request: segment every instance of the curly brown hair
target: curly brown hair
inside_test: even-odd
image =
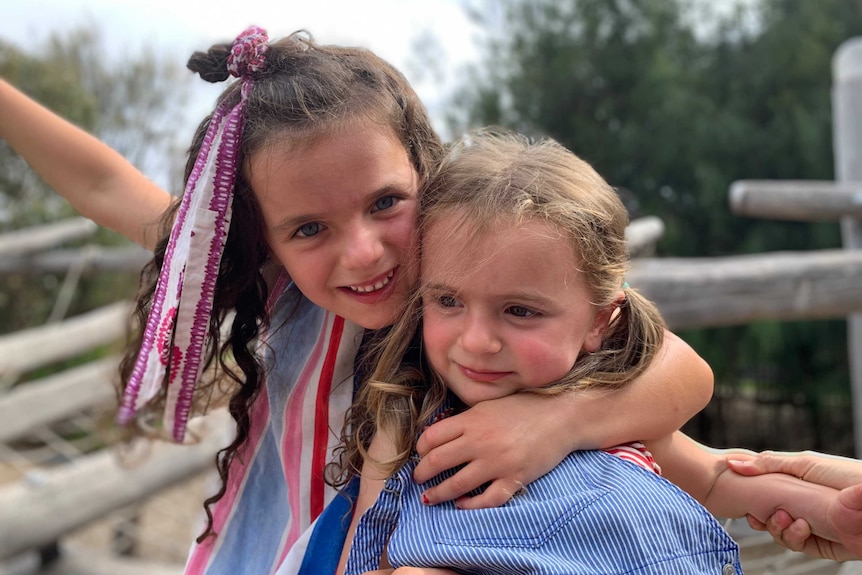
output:
[[[442,145],[420,100],[403,75],[367,49],[317,45],[308,33],[300,31],[269,45],[266,69],[258,73],[245,107],[243,135],[238,160],[243,168],[237,176],[233,202],[233,216],[218,277],[208,332],[210,340],[203,362],[203,372],[210,375],[196,388],[194,414],[203,412],[217,382],[228,382],[228,409],[236,423],[236,438],[215,456],[221,482],[220,490],[203,504],[209,521],[199,541],[214,533],[211,506],[224,496],[231,466],[249,437],[251,408],[263,385],[263,363],[257,352],[259,336],[268,323],[266,308],[268,287],[263,273],[270,254],[264,237],[261,213],[244,172],[252,155],[269,146],[307,142],[365,119],[389,126],[406,150],[421,182],[425,180],[442,152]],[[120,368],[122,382],[127,382],[137,355],[177,205],[163,219],[162,234],[152,261],[143,269],[136,311],[137,332],[125,355]],[[231,44],[218,44],[205,53],[194,53],[187,66],[212,83],[228,79],[226,63]],[[164,404],[165,385],[160,395],[135,417],[133,432],[146,434],[158,424]],[[188,179],[210,122],[210,115],[198,127],[191,146],[184,176]],[[240,82],[234,82],[220,95],[218,102],[234,106],[240,100]]]

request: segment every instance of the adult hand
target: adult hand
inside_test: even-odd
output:
[[[456,474],[426,491],[422,500],[431,505],[454,499],[459,508],[468,509],[495,507],[504,504],[518,491],[559,464],[571,450],[566,427],[554,410],[565,408],[559,396],[550,396],[531,393],[518,393],[505,397],[479,403],[462,413],[442,420],[429,427],[422,435],[417,444],[417,450],[422,458],[415,470],[414,479],[419,483],[424,483],[444,470],[464,465]],[[467,493],[486,484],[490,484],[481,494],[471,497],[462,497]]]
[[[806,481],[831,487],[840,490],[834,503],[829,507],[828,518],[838,536],[839,542],[829,541],[812,534],[808,524],[801,518],[795,519],[783,511],[776,512],[765,524],[751,517],[747,520],[754,529],[769,531],[777,543],[791,549],[815,556],[838,560],[862,559],[862,461],[810,452],[784,453],[766,451],[750,458],[733,455],[728,459],[729,469],[744,475],[757,475],[765,473],[783,473],[792,475]]]
[[[765,451],[752,457],[741,458],[734,454],[729,457],[728,463],[730,468],[743,475],[757,475],[765,473],[783,473],[793,475],[806,481],[831,487],[839,490],[858,484],[862,484],[862,461],[850,458],[828,455],[810,451],[792,453]]]

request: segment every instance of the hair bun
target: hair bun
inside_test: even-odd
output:
[[[231,75],[238,77],[252,77],[266,68],[266,54],[269,48],[267,32],[263,28],[252,26],[242,32],[232,44],[218,44],[213,46],[206,52],[194,52],[187,63],[187,67],[207,82],[216,83],[227,80]]]
[[[204,80],[211,83],[216,83],[224,81],[229,78],[230,74],[228,70],[228,60],[232,47],[228,44],[218,44],[213,46],[206,52],[194,52],[187,63],[187,68],[196,73]]]

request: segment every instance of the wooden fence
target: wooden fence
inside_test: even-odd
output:
[[[629,281],[654,299],[672,327],[704,327],[743,323],[764,318],[842,317],[862,309],[862,253],[839,251],[788,253],[704,259],[635,258]],[[105,515],[141,501],[167,487],[209,468],[230,424],[223,413],[218,412],[198,423],[201,442],[188,446],[156,444],[145,461],[131,468],[118,464],[115,454],[105,449],[83,454],[63,447],[54,450],[67,453],[62,464],[44,463],[28,471],[20,480],[0,487],[0,561],[30,556],[50,557],[57,572],[72,572],[76,553],[56,553],[58,543],[69,533]],[[116,402],[113,387],[117,357],[100,359],[45,378],[13,386],[22,373],[77,356],[122,338],[131,307],[129,302],[117,302],[76,317],[0,337],[0,380],[9,390],[0,396],[0,445],[8,445],[34,434],[43,440],[53,426],[88,410],[111,411]],[[83,268],[80,260],[117,270],[140,268],[142,257],[116,257],[115,250],[52,250],[54,244],[92,232],[92,227],[70,220],[0,239],[0,272],[41,273],[47,270]],[[664,230],[660,220],[648,218],[632,222],[627,234],[633,254],[649,254]],[[128,560],[104,557],[105,569],[117,573],[158,568]],[[121,247],[120,254],[141,253]],[[91,573],[97,572],[95,563],[87,563]]]
[[[112,381],[117,359],[109,357],[46,378],[16,385],[22,373],[80,354],[121,337],[130,303],[122,301],[61,322],[78,277],[85,269],[138,270],[148,255],[139,249],[106,249],[60,250],[53,247],[91,234],[95,226],[83,220],[74,220],[0,237],[0,273],[66,273],[59,298],[48,325],[0,337],[0,461],[22,460],[27,470],[19,480],[0,486],[0,573],[32,572],[49,563],[52,573],[178,573],[177,565],[142,564],[110,556],[85,557],[63,550],[60,543],[71,531],[113,511],[135,503],[212,465],[214,453],[226,440],[227,419],[221,411],[193,424],[201,439],[191,446],[155,445],[146,460],[130,469],[119,464],[111,451],[70,445],[54,427],[86,411],[114,409]],[[652,258],[652,248],[664,229],[655,217],[631,223],[627,236],[636,259],[628,281],[657,303],[672,329],[699,328],[743,324],[762,319],[781,320],[851,318],[851,359],[857,388],[862,387],[862,352],[862,249],[862,199],[855,182],[862,181],[862,43],[856,39],[836,54],[836,170],[839,182],[738,182],[730,189],[731,207],[739,216],[841,221],[847,249],[806,253],[792,252],[703,259]],[[838,567],[830,562],[803,560],[788,551],[778,571],[769,571],[776,558],[750,559],[748,573],[838,573]],[[35,465],[13,446],[33,437],[55,457]],[[857,440],[861,429],[859,407],[856,411]],[[754,536],[759,547],[765,539]],[[852,567],[843,572],[860,572]]]

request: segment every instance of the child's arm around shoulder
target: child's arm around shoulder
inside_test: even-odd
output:
[[[116,151],[96,138],[37,103],[4,80],[0,78],[0,137],[22,156],[44,181],[66,199],[80,213],[100,225],[114,230],[152,251],[158,239],[160,217],[173,201],[171,195],[151,181]]]
[[[715,450],[702,446],[678,431],[668,437],[647,442],[647,447],[662,468],[662,474],[704,505],[714,515],[726,518],[737,518],[750,515],[764,523],[780,509],[797,518],[802,518],[809,524],[812,531],[824,541],[840,542],[842,534],[836,524],[848,511],[841,499],[840,492],[830,486],[807,482],[789,474],[773,473],[747,477],[734,473],[727,464],[727,458],[745,456],[751,452],[732,450]],[[823,549],[820,555],[839,560],[848,558],[848,552],[839,546],[829,549]],[[862,526],[862,510],[855,510],[856,521]]]
[[[486,483],[492,483],[481,495],[457,501],[462,508],[494,507],[504,504],[517,489],[550,471],[572,451],[608,447],[637,440],[646,440],[666,436],[678,429],[709,402],[713,388],[713,376],[710,367],[691,347],[670,332],[666,332],[665,342],[649,369],[633,382],[616,391],[580,391],[551,396],[532,393],[519,393],[499,399],[479,403],[467,411],[434,424],[420,438],[417,448],[422,458],[413,477],[423,483],[444,470],[466,463],[457,474],[425,493],[431,504],[454,499]]]

